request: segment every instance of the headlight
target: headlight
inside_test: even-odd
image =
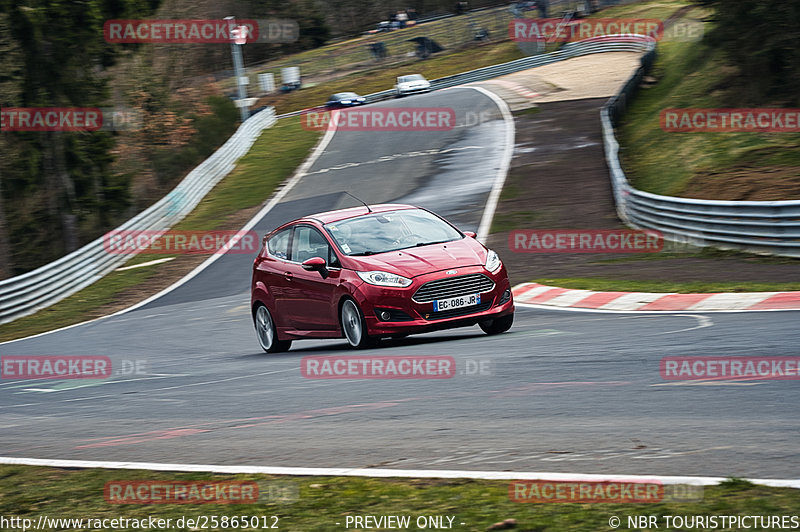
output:
[[[411,279],[391,273],[380,271],[373,271],[365,272],[357,271],[358,276],[364,281],[369,284],[378,286],[395,287],[407,287],[412,283]]]
[[[500,268],[502,264],[497,254],[493,251],[489,249],[487,256],[486,262],[485,263],[485,267],[488,271],[493,272]]]

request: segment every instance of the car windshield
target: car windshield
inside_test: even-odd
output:
[[[435,215],[421,209],[408,209],[371,214],[324,225],[326,229],[344,253],[351,256],[370,255],[403,249],[457,240],[464,237],[459,231]]]
[[[345,93],[339,93],[335,94],[333,98],[336,99],[342,100],[343,99],[353,99],[358,98],[358,94],[351,92],[347,92]]]
[[[422,75],[418,74],[413,75],[400,76],[397,80],[401,83],[405,83],[415,81],[424,81],[425,78]]]

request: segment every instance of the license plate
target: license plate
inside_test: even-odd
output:
[[[438,312],[448,310],[464,307],[472,306],[480,304],[480,294],[471,294],[452,298],[436,300],[433,301],[433,308],[434,312]]]

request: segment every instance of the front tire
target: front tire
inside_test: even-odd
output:
[[[512,313],[505,316],[489,320],[483,321],[479,323],[480,328],[488,335],[494,335],[503,333],[509,330],[513,324],[514,314]]]
[[[340,313],[340,322],[344,335],[351,347],[358,349],[369,347],[377,344],[376,340],[368,335],[366,322],[363,313],[355,301],[351,299],[346,299],[342,305]]]
[[[292,345],[292,340],[279,340],[274,322],[268,309],[263,305],[259,305],[254,316],[254,323],[258,340],[263,350],[268,353],[275,353],[288,351]]]

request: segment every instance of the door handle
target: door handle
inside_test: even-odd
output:
[[[284,272],[284,277],[285,275],[286,280],[291,281],[293,278],[293,274],[294,273],[286,271],[288,272]]]

